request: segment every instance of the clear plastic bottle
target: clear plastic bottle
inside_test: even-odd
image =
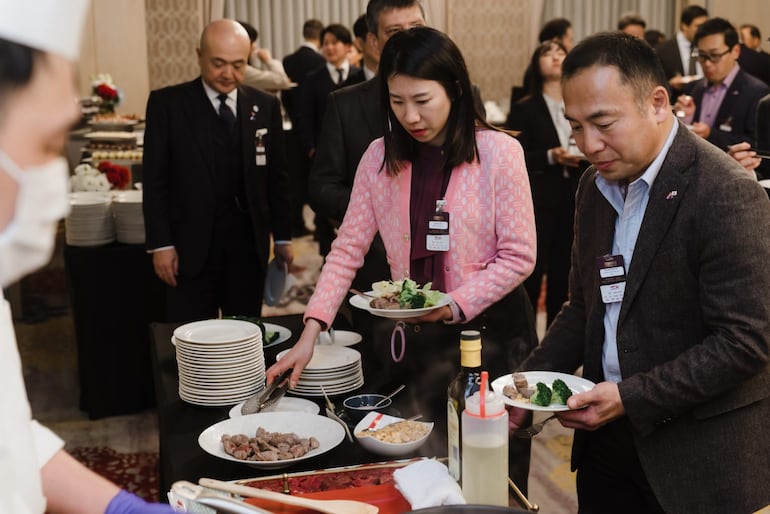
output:
[[[461,334],[460,342],[461,364],[461,370],[453,381],[449,384],[448,391],[447,413],[448,433],[448,465],[449,471],[453,478],[459,482],[461,478],[461,414],[465,407],[466,398],[479,390],[481,377],[481,336],[478,330],[463,330]]]
[[[503,400],[494,393],[487,390],[488,377],[487,372],[482,371],[481,389],[466,399],[465,409],[462,414],[462,492],[469,504],[482,504],[502,506],[508,506],[508,415]]]

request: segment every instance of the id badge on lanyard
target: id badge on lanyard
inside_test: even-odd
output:
[[[626,283],[626,274],[624,264],[624,259],[622,255],[606,255],[596,259],[596,262],[602,299],[605,304],[620,302],[623,300]]]
[[[449,212],[443,211],[446,204],[446,199],[441,199],[436,201],[436,209],[433,215],[428,221],[428,229],[426,239],[426,246],[427,250],[445,252],[449,250],[450,243],[449,236]]]
[[[258,129],[255,134],[255,162],[256,166],[266,166],[267,159],[266,158],[266,148],[263,140],[263,136],[267,134],[267,129],[265,128],[263,129]]]

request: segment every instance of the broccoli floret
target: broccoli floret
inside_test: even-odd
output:
[[[553,399],[558,404],[566,405],[568,398],[573,394],[571,390],[562,379],[557,379],[552,383]]]
[[[538,382],[536,385],[536,391],[530,398],[530,403],[542,406],[547,406],[551,404],[552,393],[551,389],[542,382]]]

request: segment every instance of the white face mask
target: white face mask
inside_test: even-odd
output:
[[[5,287],[20,279],[25,275],[42,267],[48,262],[53,251],[58,221],[68,214],[69,206],[67,193],[68,167],[66,159],[62,157],[54,159],[38,167],[22,170],[4,151],[0,150],[0,168],[17,181],[19,187],[13,218],[4,231],[0,233],[0,286]]]

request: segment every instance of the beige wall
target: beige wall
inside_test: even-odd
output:
[[[760,30],[763,37],[762,49],[766,51],[770,51],[770,43],[766,40],[770,35],[770,3],[766,0],[743,0],[739,1],[731,0],[710,0],[709,7],[709,15],[722,17],[727,19],[737,28],[744,23],[749,23],[757,26]]]
[[[123,92],[125,102],[117,108],[119,113],[143,115],[148,93],[152,89],[191,79],[198,74],[195,51],[199,34],[212,9],[220,9],[216,0],[92,0],[91,13],[85,29],[79,76],[81,94],[90,94],[90,78],[97,73],[110,73]],[[495,101],[507,112],[511,86],[520,84],[539,29],[542,0],[423,0],[430,25],[447,32],[456,42],[465,56],[473,81],[481,87],[483,99]],[[707,6],[712,14],[727,18],[737,26],[747,21],[758,25],[765,38],[770,35],[770,17],[766,16],[768,0],[721,0],[697,1],[677,0],[678,6],[696,3]],[[770,43],[764,42],[763,48],[770,51]]]
[[[144,0],[93,0],[84,31],[83,42],[79,67],[79,85],[81,94],[85,96],[90,94],[92,77],[98,73],[109,73],[118,87],[122,90],[123,101],[116,111],[126,114],[143,114],[149,89],[149,78],[146,40],[145,5]]]

